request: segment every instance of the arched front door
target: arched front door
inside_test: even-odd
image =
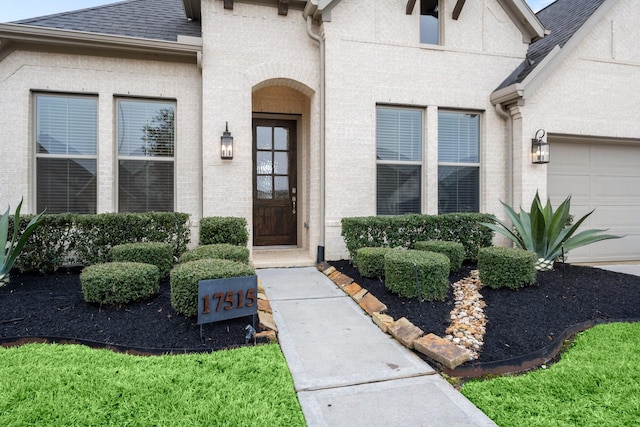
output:
[[[266,119],[253,119],[253,227],[254,231],[253,242],[255,246],[297,245],[297,218],[298,202],[296,157],[296,138],[297,132],[295,120]]]

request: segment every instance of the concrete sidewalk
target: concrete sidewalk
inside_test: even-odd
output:
[[[257,270],[269,299],[278,331],[279,341],[293,377],[295,388],[309,427],[324,426],[334,427],[345,426],[441,426],[451,427],[496,426],[493,422],[450,385],[427,364],[373,324],[369,316],[329,279],[315,268],[302,268]]]

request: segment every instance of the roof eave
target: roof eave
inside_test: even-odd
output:
[[[517,83],[495,91],[490,95],[490,100],[493,105],[501,104],[506,105],[512,104],[517,102],[523,97],[524,93],[524,88],[521,83]]]
[[[342,0],[308,0],[305,6],[303,15],[304,17],[311,16],[315,20],[326,22],[331,22],[331,10]]]
[[[104,49],[114,51],[139,52],[149,54],[168,55],[180,57],[191,57],[196,58],[198,53],[202,51],[202,38],[185,37],[185,41],[177,42],[130,37],[42,27],[31,26],[20,24],[0,24],[0,38],[3,42],[0,46],[0,50],[5,45],[4,41],[19,43],[32,43],[71,47]]]

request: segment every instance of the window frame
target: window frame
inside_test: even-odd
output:
[[[91,160],[95,162],[95,175],[93,179],[95,188],[95,196],[93,200],[93,210],[86,212],[73,212],[69,210],[61,213],[94,214],[98,212],[99,198],[99,183],[100,169],[98,160],[99,154],[99,100],[97,94],[87,93],[56,92],[36,91],[32,91],[32,103],[33,107],[32,114],[33,119],[32,126],[32,131],[31,146],[33,150],[33,198],[35,199],[33,205],[36,206],[36,211],[42,211],[46,208],[49,213],[58,213],[56,209],[52,212],[49,207],[41,207],[38,203],[39,196],[38,180],[39,174],[38,159],[79,160]],[[58,154],[40,153],[38,149],[39,139],[38,131],[40,126],[39,107],[39,98],[84,99],[90,99],[94,101],[95,107],[95,145],[94,154]],[[68,139],[66,142],[68,149]]]
[[[437,196],[437,213],[440,215],[448,212],[441,213],[440,210],[440,193],[439,195],[440,179],[439,173],[441,167],[472,167],[477,169],[478,179],[477,188],[478,210],[472,212],[480,212],[482,209],[482,145],[483,119],[483,115],[481,111],[477,111],[460,109],[438,108],[438,134],[440,127],[440,113],[450,113],[477,116],[477,157],[477,162],[464,162],[440,161],[439,153],[441,142],[438,136],[438,156],[437,163],[438,171],[437,175],[438,177],[436,185],[438,195]]]
[[[136,212],[131,210],[121,211],[120,194],[120,177],[121,173],[120,162],[125,161],[156,162],[173,163],[173,175],[171,183],[172,187],[172,203],[171,210],[166,212],[175,212],[177,204],[177,154],[176,150],[177,140],[177,116],[178,104],[176,99],[145,97],[136,97],[116,96],[114,99],[114,143],[114,156],[115,200],[114,200],[116,211],[125,213]],[[121,102],[127,102],[153,104],[171,104],[173,107],[173,156],[149,156],[141,155],[133,156],[120,154],[120,121],[119,110]],[[144,212],[151,212],[148,209]]]
[[[419,167],[419,184],[418,195],[419,199],[418,206],[419,211],[414,213],[420,213],[424,212],[425,200],[425,172],[426,160],[426,133],[425,129],[426,115],[424,107],[377,104],[375,108],[376,132],[375,142],[376,156],[375,180],[376,184],[376,216],[382,216],[387,215],[392,216],[415,212],[407,212],[392,214],[379,214],[378,191],[379,191],[378,172],[378,166],[383,165],[414,166]],[[377,151],[378,149],[378,112],[383,109],[386,110],[412,111],[420,113],[420,137],[419,141],[420,145],[418,152],[421,160],[400,160],[378,159]]]
[[[436,35],[438,40],[434,43],[427,41],[423,41],[423,16],[434,16],[432,15],[427,15],[422,13],[423,5],[424,0],[420,0],[418,18],[419,41],[422,46],[443,46],[443,17],[445,16],[443,12],[443,6],[444,2],[440,0],[436,0],[437,13],[438,15],[436,19],[437,28]]]

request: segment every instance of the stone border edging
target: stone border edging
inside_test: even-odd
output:
[[[458,367],[454,369],[443,367],[443,372],[451,376],[463,378],[476,378],[488,375],[501,375],[528,371],[539,367],[554,359],[562,350],[566,342],[577,334],[600,324],[619,323],[627,323],[640,322],[640,319],[632,318],[634,319],[601,319],[585,321],[565,329],[558,337],[557,341],[537,351],[519,357],[497,361],[464,365]]]
[[[539,350],[520,357],[490,362],[460,364],[468,361],[468,359],[458,363],[459,359],[453,360],[446,359],[447,354],[427,354],[419,341],[416,347],[416,340],[427,338],[429,342],[435,343],[435,347],[446,344],[438,340],[443,340],[459,349],[449,341],[432,334],[424,335],[423,331],[411,323],[404,317],[396,321],[390,316],[385,314],[387,307],[348,276],[340,272],[326,261],[315,266],[339,287],[348,294],[371,316],[372,320],[383,332],[391,334],[397,340],[407,348],[418,351],[439,364],[445,374],[453,377],[464,378],[476,378],[488,375],[500,375],[523,372],[537,368],[555,358],[561,352],[566,340],[581,332],[599,324],[622,322],[640,322],[640,319],[603,319],[591,320],[574,325],[563,331],[555,342]],[[361,302],[365,295],[371,295],[371,299],[381,304],[375,307],[383,310],[370,312],[371,307]]]

